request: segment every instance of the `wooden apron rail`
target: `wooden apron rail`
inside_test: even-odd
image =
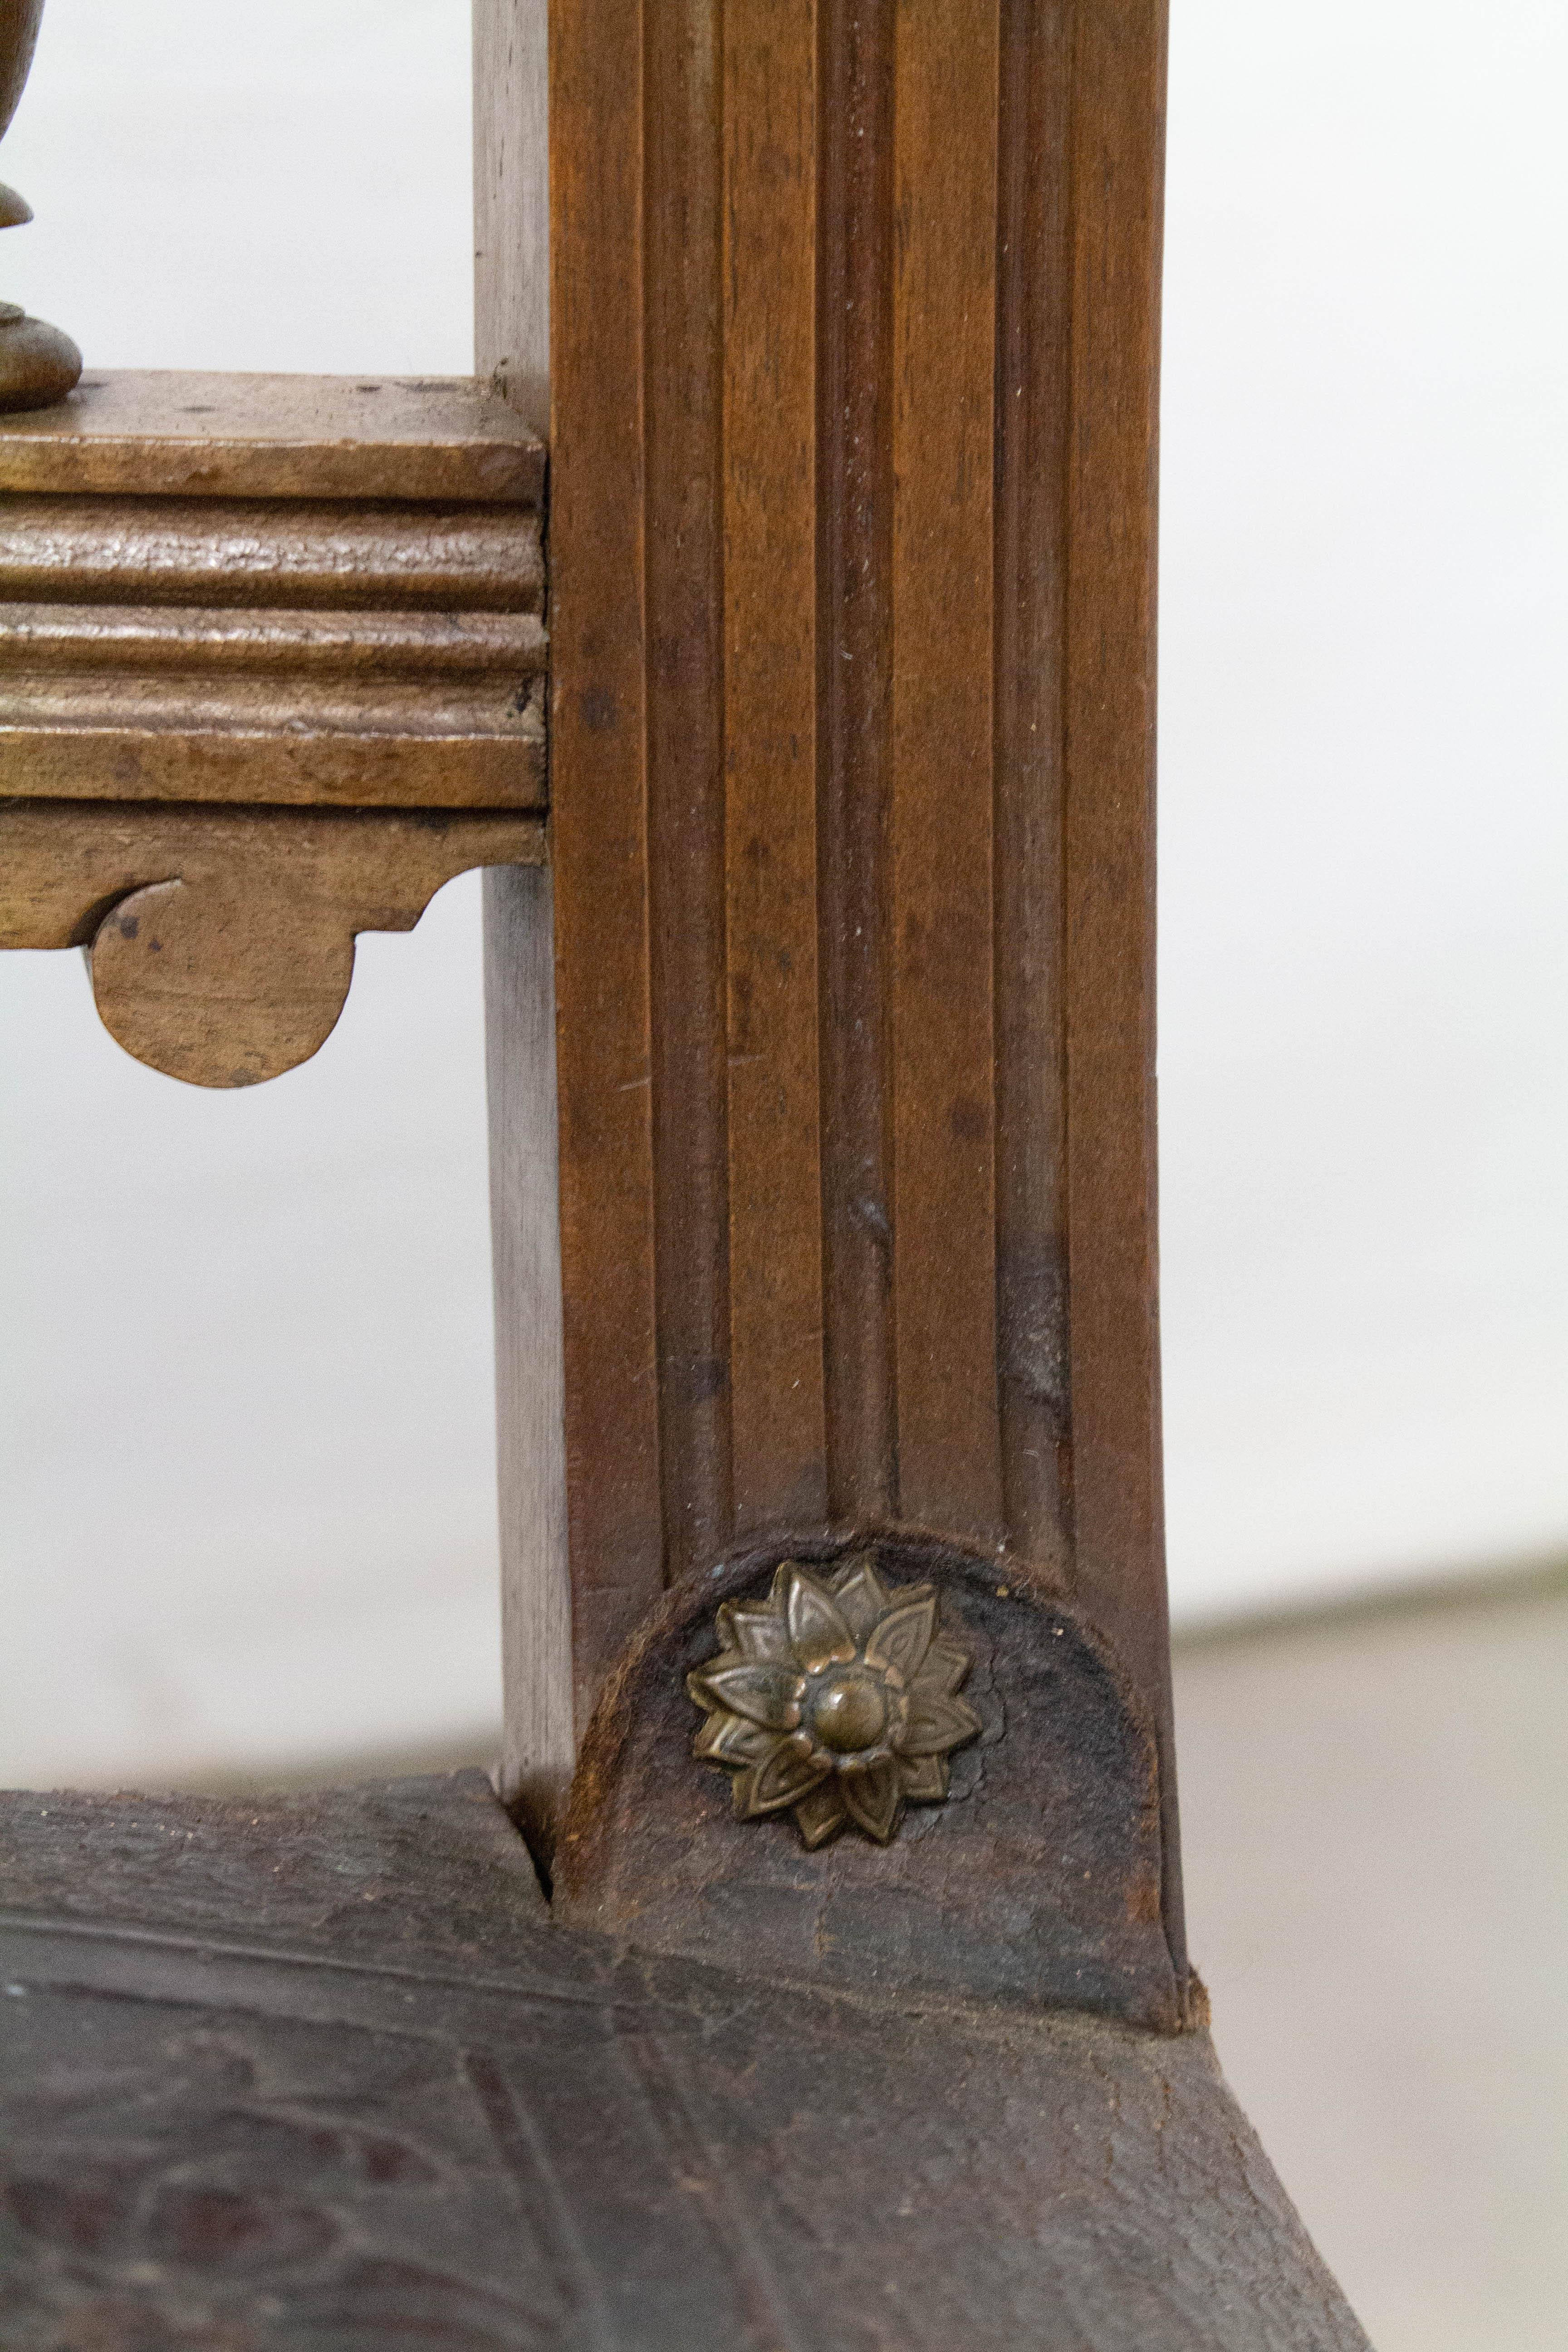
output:
[[[278,1075],[318,1050],[342,1009],[357,930],[409,929],[440,885],[468,867],[544,856],[543,449],[505,404],[468,383],[153,373],[88,376],[68,404],[9,419],[0,430],[0,946],[87,948],[100,1012],[121,1044],[151,1066],[205,1086],[248,1084]]]

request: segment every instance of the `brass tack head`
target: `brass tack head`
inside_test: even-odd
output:
[[[948,1756],[977,1734],[980,1721],[957,1694],[971,1669],[972,1656],[941,1624],[939,1600],[933,1586],[886,1586],[868,1550],[825,1571],[791,1560],[779,1566],[765,1603],[723,1603],[716,1614],[719,1654],[687,1677],[689,1695],[705,1714],[693,1749],[699,1759],[732,1771],[735,1811],[744,1821],[791,1811],[808,1850],[823,1845],[849,1827],[884,1845],[896,1835],[907,1802],[942,1803],[948,1795]]]

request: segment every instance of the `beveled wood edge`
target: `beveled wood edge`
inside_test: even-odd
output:
[[[0,491],[42,494],[356,499],[540,504],[545,488],[544,443],[496,392],[476,379],[154,371],[94,371],[57,407],[0,419]]]

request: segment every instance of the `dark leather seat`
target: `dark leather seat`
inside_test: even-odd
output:
[[[593,2352],[1350,2352],[1366,2340],[1307,2240],[1200,2032],[1163,2035],[1072,2011],[1038,2016],[910,1998],[794,1988],[554,1924],[525,1848],[478,1772],[260,1801],[79,1795],[3,1798],[1,2340],[8,2352],[369,2352],[405,2344],[455,2352],[564,2346]]]

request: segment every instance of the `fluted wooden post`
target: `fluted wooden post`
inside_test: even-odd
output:
[[[1152,980],[1155,415],[1164,36],[1161,0],[598,0],[553,9],[550,76],[552,824],[559,1053],[566,1507],[578,1736],[606,1674],[660,1594],[749,1543],[912,1527],[979,1549],[1063,1596],[1119,1657],[1159,1750],[1166,1933],[1183,1970],[1162,1541],[1155,1260]],[[487,149],[508,193],[494,218],[537,218],[520,131],[538,86],[516,80],[517,40],[538,41],[542,0],[497,0],[479,51],[513,130]],[[509,299],[480,215],[492,321]],[[530,233],[512,228],[513,273],[538,267]]]

